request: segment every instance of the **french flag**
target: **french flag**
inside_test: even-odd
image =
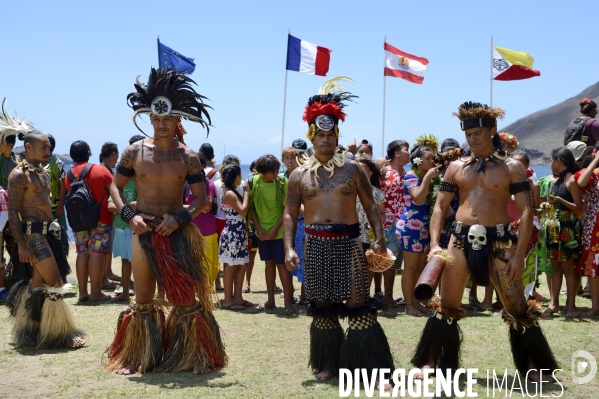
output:
[[[330,55],[332,50],[319,46],[313,44],[297,38],[291,35],[288,35],[288,43],[286,69],[321,76],[325,76],[329,69]]]

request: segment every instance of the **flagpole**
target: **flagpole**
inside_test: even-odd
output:
[[[490,107],[494,106],[493,105],[493,37],[492,35],[490,40],[491,50],[491,58],[490,77]]]
[[[161,68],[160,61],[160,47],[159,34],[157,37],[158,59],[158,66],[159,70]]]
[[[288,77],[288,71],[286,67],[285,72],[285,79],[284,92],[283,111],[282,124],[281,145],[281,153],[282,153],[284,146],[284,138],[285,124],[286,104],[287,83]],[[288,34],[290,34],[290,29],[288,29]]]
[[[386,89],[386,76],[384,72],[383,74],[383,102],[382,123],[382,141],[381,150],[383,154],[383,157],[385,157],[385,111]],[[384,38],[384,45],[386,42],[386,35]]]

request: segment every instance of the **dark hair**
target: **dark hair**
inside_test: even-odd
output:
[[[129,144],[131,145],[135,143],[144,139],[146,137],[142,135],[133,135],[129,140]]]
[[[443,152],[449,150],[453,148],[460,148],[459,142],[456,140],[452,138],[448,138],[443,141],[440,148],[440,152]]]
[[[586,115],[590,113],[593,109],[597,108],[597,104],[592,100],[590,100],[586,98],[579,103],[580,107],[580,111],[581,113]]]
[[[395,152],[400,150],[404,147],[409,150],[409,145],[406,141],[402,140],[395,140],[388,144],[387,149],[387,154],[386,159],[393,161],[391,160],[393,160],[395,156]]]
[[[47,134],[49,140],[51,145],[51,152],[55,152],[54,151],[56,144],[55,138],[50,134]]]
[[[255,172],[255,168],[257,161],[258,160],[254,160],[250,165],[250,173],[254,174]]]
[[[579,165],[576,162],[573,154],[571,150],[566,147],[560,147],[552,150],[551,154],[551,158],[554,160],[559,159],[566,167],[569,172],[573,174],[579,171],[580,169]]]
[[[87,162],[92,154],[89,146],[86,142],[81,140],[77,140],[71,144],[69,155],[75,163],[82,162]]]
[[[370,158],[363,157],[358,160],[358,162],[359,162],[366,166],[372,173],[371,177],[370,178],[370,183],[375,187],[380,189],[380,186],[382,178],[381,171],[376,165]]]
[[[14,148],[14,146],[16,142],[16,135],[8,135],[4,140],[6,144],[12,144]]]
[[[225,165],[233,164],[240,165],[240,161],[238,157],[234,155],[226,155],[223,159],[222,165],[223,164],[227,164]]]
[[[221,180],[224,187],[223,194],[223,198],[226,191],[233,191],[239,199],[243,200],[242,199],[241,195],[238,193],[234,184],[238,176],[241,176],[241,170],[240,166],[234,164],[230,164],[223,168],[221,172]]]
[[[214,150],[210,143],[203,143],[199,149],[199,153],[203,154],[208,162],[211,162],[214,158]]]
[[[417,146],[411,150],[410,157],[410,162],[414,167],[418,167],[417,166],[414,162],[415,157],[416,158],[421,158],[423,157],[425,152],[432,152],[434,156],[435,155],[433,151],[430,147],[422,146]]]
[[[18,135],[18,139],[24,142],[24,144],[39,141],[39,136],[42,135],[46,135],[46,134],[40,131],[35,130],[25,134],[23,133],[19,133]]]
[[[471,150],[466,140],[460,147],[462,151],[462,155],[465,156],[470,156],[471,154]]]
[[[202,167],[203,168],[205,168],[207,164],[206,158],[202,154],[198,153],[197,155],[198,155],[199,160]]]
[[[530,158],[528,154],[524,151],[520,150],[517,150],[510,154],[510,157],[518,156],[524,158],[525,161],[527,165],[530,165]]]
[[[373,145],[368,140],[364,139],[363,139],[358,147],[358,151],[361,146],[365,145],[370,149],[370,153],[373,154]]]
[[[264,174],[270,172],[276,171],[278,172],[281,165],[279,161],[274,155],[268,154],[269,155],[264,155],[259,158],[256,162],[255,170],[260,174]]]
[[[110,142],[106,142],[101,146],[101,151],[99,155],[99,162],[102,163],[104,159],[110,156],[114,153],[118,153],[118,147],[116,143]]]
[[[314,152],[314,148],[312,147],[309,148],[305,151],[305,155],[308,157],[312,156]]]

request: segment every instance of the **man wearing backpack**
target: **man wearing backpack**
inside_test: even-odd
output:
[[[114,215],[108,211],[109,191],[113,178],[110,172],[104,167],[87,163],[91,154],[89,145],[83,141],[79,140],[72,143],[69,154],[75,163],[65,178],[65,184],[68,192],[65,205],[70,226],[74,233],[77,253],[76,270],[79,288],[79,301],[110,301],[110,296],[103,294],[101,290],[104,261],[104,256],[108,250],[108,246]],[[76,208],[72,206],[69,198],[72,194],[71,187],[76,188],[73,180],[79,180],[85,169],[86,173],[83,180],[86,184],[94,202],[99,208],[99,215],[97,225],[91,220],[89,224],[82,217],[93,214],[94,203],[89,204],[84,201],[80,202],[80,207]],[[91,289],[89,295],[87,288],[88,276],[91,284]],[[75,222],[84,221],[80,226],[75,226]],[[86,186],[79,187],[79,192],[84,191]],[[74,218],[75,214],[81,214],[81,218]],[[87,207],[93,208],[88,211]]]
[[[575,119],[569,124],[564,137],[564,146],[573,141],[583,141],[587,146],[592,147],[599,141],[599,123],[595,118],[598,112],[597,105],[596,103],[588,98],[585,98],[579,103],[580,107],[580,111],[583,116]]]

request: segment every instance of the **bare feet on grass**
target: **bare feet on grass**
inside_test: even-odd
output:
[[[599,316],[599,309],[592,309],[587,312],[584,313],[580,316],[585,317],[594,317]]]
[[[405,311],[406,314],[409,315],[417,317],[420,317],[425,315],[425,313],[421,311],[417,305],[413,304],[406,304]]]
[[[434,371],[434,368],[428,365],[426,365],[420,369],[420,372],[419,372],[414,375],[414,379],[417,379],[422,380],[424,377],[424,371],[428,369],[433,369]]]
[[[263,310],[275,308],[275,302],[273,301],[267,301],[262,304],[258,305],[258,309]]]
[[[554,314],[559,312],[559,308],[554,307],[552,306],[548,306],[544,312],[545,317],[546,316],[550,316]]]
[[[128,301],[130,298],[129,294],[122,293],[110,299],[110,302],[119,302]]]
[[[219,370],[208,367],[204,368],[202,366],[198,365],[195,365],[193,369],[193,373],[196,375],[202,375],[207,374],[214,371],[215,372],[219,372]]]
[[[64,346],[70,349],[77,349],[82,348],[85,344],[85,340],[79,337],[74,337],[67,339]]]
[[[330,370],[326,370],[324,371],[319,373],[314,376],[315,379],[321,381],[327,381],[331,379],[333,375],[331,371]]]
[[[384,384],[383,389],[384,391],[388,391],[392,388],[392,384],[390,383],[386,383],[388,384]],[[378,390],[380,386],[380,383],[378,377],[375,382],[375,390]]]
[[[527,378],[537,383],[541,383],[541,381],[546,382],[554,382],[554,378],[549,374],[543,373],[538,369],[537,369],[531,365],[529,365],[531,371],[527,374]]]
[[[137,367],[133,366],[129,366],[119,369],[116,373],[116,374],[121,375],[131,375],[136,373],[137,369]]]

